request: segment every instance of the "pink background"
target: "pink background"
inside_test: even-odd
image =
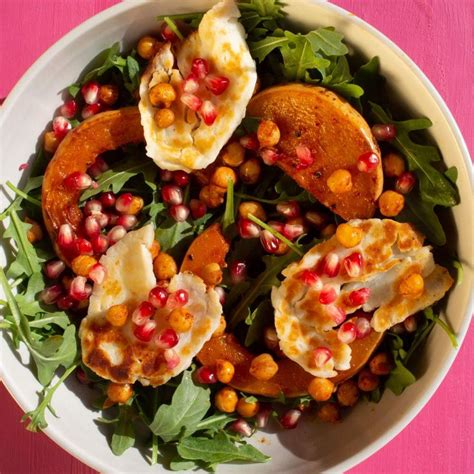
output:
[[[333,2],[351,11],[370,23],[397,43],[424,71],[444,98],[460,127],[471,153],[474,149],[474,107],[474,69],[472,55],[474,48],[474,0],[334,0]],[[474,394],[471,383],[472,365],[474,361],[474,332],[472,327],[449,374],[431,401],[409,426],[389,444],[350,472],[354,474],[371,473],[474,473],[473,437],[474,421]],[[118,0],[0,0],[0,30],[1,46],[0,69],[0,97],[6,96],[15,83],[33,62],[51,45],[71,29],[96,13],[114,4]],[[94,472],[58,447],[43,434],[30,434],[19,422],[22,413],[3,387],[0,386],[1,427],[0,434],[0,473],[70,473],[90,474]]]

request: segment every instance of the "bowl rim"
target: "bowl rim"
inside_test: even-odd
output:
[[[421,411],[430,400],[444,379],[458,354],[467,332],[474,312],[474,292],[472,292],[468,301],[465,314],[460,327],[457,337],[459,344],[457,349],[451,351],[444,361],[442,367],[427,390],[411,408],[409,412],[382,435],[355,454],[332,467],[331,471],[337,472],[349,470],[368,458],[387,444],[401,432]],[[468,148],[457,124],[451,112],[440,94],[425,74],[409,56],[390,39],[369,23],[343,8],[324,0],[305,0],[311,3],[319,4],[341,16],[349,16],[350,20],[376,38],[399,55],[402,59],[411,69],[431,95],[448,123],[459,147],[465,164],[471,191],[474,191],[474,173]],[[74,28],[49,47],[26,71],[8,94],[0,110],[0,129],[3,125],[9,109],[13,108],[16,100],[23,92],[36,72],[49,62],[51,58],[96,25],[130,9],[139,7],[150,2],[150,0],[140,0],[128,1],[124,0],[100,12],[86,20]],[[57,431],[52,421],[46,429],[42,430],[52,441],[84,464],[100,472],[110,472],[110,468],[97,457],[90,455],[85,448],[71,442]],[[9,393],[24,412],[29,402],[22,394],[21,383],[17,383],[14,377],[3,370],[0,365],[0,378]]]

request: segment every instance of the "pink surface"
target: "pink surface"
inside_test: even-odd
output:
[[[384,33],[408,53],[428,76],[446,101],[461,129],[471,153],[474,149],[474,110],[472,101],[474,96],[474,68],[472,58],[474,47],[474,2],[470,0],[333,0],[338,4],[364,19]],[[427,406],[405,430],[384,448],[349,472],[354,474],[381,473],[474,473],[473,437],[474,421],[474,392],[470,384],[474,357],[474,332],[471,324],[471,329],[448,376]],[[0,97],[4,97],[30,65],[52,44],[79,23],[116,2],[115,0],[0,0],[0,38],[1,42],[0,71]],[[4,388],[0,386],[0,404],[2,416],[2,427],[0,431],[0,473],[73,473],[88,474],[94,472],[63,451],[42,434],[30,434],[19,424],[21,412]]]

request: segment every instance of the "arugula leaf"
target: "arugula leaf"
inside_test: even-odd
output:
[[[385,387],[390,389],[395,395],[400,395],[406,387],[414,383],[416,379],[412,373],[404,364],[407,354],[405,350],[403,349],[404,343],[402,338],[395,334],[389,333],[389,335],[393,338],[391,341],[392,353],[395,366],[385,383]]]
[[[249,46],[250,52],[253,58],[259,62],[263,62],[266,57],[274,50],[279,48],[288,43],[288,38],[285,36],[278,37],[268,36],[263,39],[255,42],[249,42]]]
[[[235,217],[234,194],[234,185],[233,181],[229,179],[227,184],[227,188],[225,209],[222,220],[222,228],[225,233],[231,225],[235,223]]]
[[[188,371],[183,373],[182,379],[173,395],[172,400],[170,405],[161,405],[157,411],[153,420],[149,427],[153,433],[163,439],[164,442],[169,442],[184,436],[189,436],[196,431],[198,424],[204,417],[210,406],[210,394],[209,390],[195,385],[192,380],[191,373]]]
[[[245,323],[249,326],[245,340],[245,344],[247,347],[251,345],[259,340],[265,326],[270,324],[273,319],[273,308],[269,299],[265,299],[260,303],[254,311],[250,312],[246,319],[245,318]]]
[[[449,338],[454,349],[458,347],[458,342],[455,334],[449,325],[445,321],[441,320],[439,316],[434,314],[432,307],[428,307],[423,312],[426,318],[430,321],[432,321],[441,327],[445,331]]]
[[[253,39],[268,35],[269,32],[279,28],[281,19],[283,19],[286,15],[282,8],[284,4],[277,0],[250,0],[248,1],[239,1],[238,4],[241,14],[239,20],[244,27],[250,39]]]
[[[122,455],[126,450],[134,445],[135,441],[135,433],[133,425],[133,420],[135,416],[135,413],[132,407],[128,404],[119,405],[119,412],[110,444],[111,449],[114,454],[118,456]]]
[[[156,230],[156,237],[160,244],[163,251],[170,253],[174,258],[180,256],[183,251],[191,241],[194,235],[193,226],[188,220],[181,222],[176,221],[170,217],[167,217],[166,220],[160,223]]]
[[[310,44],[315,55],[321,50],[326,56],[343,56],[348,54],[348,49],[343,42],[344,35],[334,30],[334,28],[319,28],[308,33],[306,37]]]
[[[380,64],[380,59],[376,56],[371,58],[368,62],[359,67],[359,68],[354,75],[352,82],[361,87],[364,93],[360,99],[355,101],[356,106],[362,111],[368,101],[372,101],[379,100],[385,82],[385,78],[379,74]]]
[[[464,279],[464,274],[463,267],[462,263],[458,260],[457,259],[453,259],[452,264],[453,267],[456,271],[456,286],[457,286],[461,285]]]

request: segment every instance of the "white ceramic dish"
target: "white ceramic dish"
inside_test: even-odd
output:
[[[46,123],[51,120],[54,109],[61,103],[60,91],[77,78],[87,63],[101,50],[118,40],[130,45],[146,32],[156,30],[155,15],[205,10],[214,2],[207,0],[183,0],[137,1],[120,3],[99,14],[72,31],[46,52],[21,79],[6,100],[0,117],[1,181],[19,182],[21,175],[17,167],[32,154]],[[473,177],[469,154],[454,119],[434,87],[412,61],[396,46],[376,30],[345,10],[326,3],[308,0],[287,1],[287,11],[294,22],[303,28],[331,25],[344,34],[347,42],[367,57],[380,55],[383,72],[396,93],[409,108],[413,115],[429,116],[434,124],[430,132],[442,152],[447,166],[456,165],[459,171],[458,185],[461,193],[461,204],[453,209],[457,232],[449,232],[450,240],[456,239],[459,256],[465,265],[464,284],[453,289],[449,297],[446,313],[461,342],[464,338],[473,308],[473,254],[474,230],[472,225],[473,205]],[[266,442],[262,444],[260,434],[254,442],[260,449],[274,458],[270,464],[244,466],[247,473],[285,472],[298,473],[347,470],[382,447],[404,428],[429,400],[447,373],[457,353],[451,346],[445,334],[436,327],[427,344],[422,362],[425,372],[420,380],[399,397],[386,393],[378,405],[361,403],[342,424],[330,426],[308,421],[294,431],[265,435]],[[55,442],[85,463],[101,472],[161,472],[158,466],[150,467],[138,450],[133,449],[116,458],[110,450],[105,437],[93,421],[97,414],[86,408],[91,396],[89,390],[71,380],[59,389],[54,398],[54,406],[60,418],[49,416],[47,433]],[[25,412],[36,406],[38,385],[30,371],[10,349],[3,337],[0,341],[3,382]],[[218,472],[227,473],[240,471],[243,466],[223,465]],[[21,359],[26,362],[26,351],[21,350]],[[1,209],[6,205],[5,197],[1,196]]]

